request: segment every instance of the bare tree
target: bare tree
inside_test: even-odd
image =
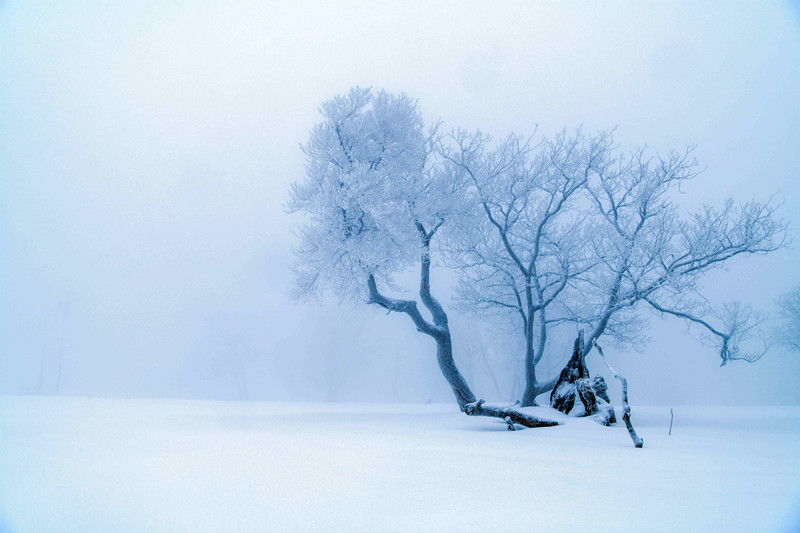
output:
[[[250,400],[247,382],[247,365],[264,354],[253,343],[251,338],[243,334],[229,331],[222,334],[215,352],[211,354],[212,371],[216,374],[223,374],[228,376],[234,381],[239,401],[246,401]]]
[[[458,295],[462,308],[475,313],[494,312],[515,317],[525,341],[525,389],[521,401],[523,406],[534,405],[536,396],[551,389],[559,376],[539,382],[536,369],[546,352],[549,324],[561,316],[549,317],[547,311],[558,299],[571,280],[588,268],[587,256],[583,252],[584,213],[577,208],[591,176],[604,171],[608,163],[611,140],[609,133],[586,137],[580,130],[570,137],[564,131],[551,139],[544,138],[534,146],[531,139],[511,134],[492,150],[488,148],[491,138],[479,132],[473,134],[459,131],[451,135],[451,143],[443,149],[444,157],[463,173],[472,190],[481,215],[471,224],[463,226],[450,246],[450,262],[461,271]]]
[[[692,156],[692,147],[683,152],[649,157],[642,148],[629,156],[618,156],[615,166],[597,174],[587,185],[596,215],[590,221],[596,232],[587,243],[596,259],[595,266],[580,279],[584,305],[577,305],[579,320],[591,325],[586,345],[589,350],[603,334],[624,342],[636,339],[636,325],[644,324],[637,312],[641,304],[660,314],[680,318],[702,329],[719,351],[722,366],[732,360],[756,361],[766,349],[745,350],[741,342],[754,332],[761,317],[740,303],[727,303],[715,310],[702,295],[700,282],[703,275],[726,264],[735,257],[771,252],[783,246],[786,233],[785,223],[776,217],[776,207],[772,202],[736,204],[730,199],[719,209],[706,206],[687,219],[682,218],[670,195],[684,182],[697,176],[697,162]]]
[[[210,377],[230,379],[236,390],[236,398],[241,401],[249,401],[250,395],[247,380],[249,367],[265,355],[265,349],[254,334],[258,329],[258,324],[253,317],[243,314],[234,314],[223,312],[215,312],[207,317],[204,331],[199,338],[195,353],[202,361],[204,369]]]
[[[62,389],[62,385],[64,350],[64,344],[66,324],[70,310],[70,302],[67,300],[62,300],[59,305],[59,310],[61,318],[61,324],[59,342],[56,379],[56,394],[61,394]]]
[[[525,389],[521,404],[533,405],[537,395],[552,389],[558,375],[540,382],[535,369],[547,354],[548,331],[556,324],[571,320],[589,328],[585,346],[589,351],[604,334],[625,345],[640,342],[645,323],[639,312],[643,305],[663,316],[675,316],[702,330],[703,340],[718,348],[723,364],[736,359],[753,361],[762,356],[767,347],[745,349],[744,340],[756,333],[762,317],[740,302],[728,302],[714,309],[700,291],[702,274],[721,267],[736,256],[771,252],[783,246],[786,225],[777,218],[773,202],[737,204],[729,200],[720,208],[706,207],[684,219],[671,197],[682,183],[698,175],[692,148],[663,157],[648,156],[644,147],[626,156],[614,146],[611,133],[560,135],[533,144],[532,139],[511,135],[491,150],[489,136],[456,131],[442,151],[444,157],[460,172],[474,194],[472,198],[482,216],[462,226],[448,248],[449,262],[460,270],[459,306],[475,314],[493,312],[517,321],[525,340]]]
[[[37,378],[36,393],[41,395],[44,391],[45,372],[47,356],[47,345],[50,321],[49,312],[45,318],[45,323],[42,338],[42,345],[38,377]]]
[[[800,284],[791,291],[782,296],[778,302],[779,311],[778,315],[782,322],[781,326],[777,334],[777,339],[779,343],[795,351],[800,351]]]

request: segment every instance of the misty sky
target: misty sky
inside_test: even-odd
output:
[[[0,393],[51,393],[235,398],[232,370],[237,360],[246,368],[249,394],[254,399],[450,401],[449,391],[436,366],[434,346],[401,317],[363,307],[296,305],[286,299],[295,218],[284,213],[290,183],[303,177],[302,143],[306,141],[321,102],[356,85],[402,91],[418,99],[425,120],[503,135],[583,126],[588,130],[617,128],[616,139],[624,148],[646,143],[659,152],[695,143],[704,173],[683,190],[682,206],[779,197],[795,238],[800,222],[800,8],[797,3],[471,2],[25,2],[0,0]],[[654,321],[653,342],[640,353],[610,353],[619,369],[627,373],[639,403],[798,402],[799,357],[776,350],[754,365],[736,363],[720,369],[717,353],[684,336],[682,324]],[[740,299],[770,313],[777,297],[800,283],[800,256],[796,244],[768,257],[750,257],[707,279],[708,293],[717,300]],[[493,384],[475,357],[461,361],[461,354],[474,353],[483,331],[495,356],[514,347],[489,343],[491,332],[453,316],[456,356],[480,396],[493,397]]]

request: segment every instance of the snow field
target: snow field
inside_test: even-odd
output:
[[[800,530],[800,407],[676,407],[673,434],[668,437],[669,407],[633,407],[633,419],[646,448],[635,450],[622,424],[606,429],[590,420],[565,417],[548,408],[532,408],[535,413],[564,421],[559,427],[508,432],[498,419],[466,417],[451,405],[245,403],[177,400],[126,400],[55,397],[0,397],[0,532],[299,531],[431,531],[624,531],[790,532]]]

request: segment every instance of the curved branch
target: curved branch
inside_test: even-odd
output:
[[[412,320],[419,331],[433,337],[441,336],[444,332],[441,328],[431,324],[423,318],[417,307],[416,302],[409,300],[403,300],[390,298],[380,294],[377,288],[375,279],[373,274],[369,274],[367,282],[369,290],[369,299],[368,303],[374,303],[386,309],[391,312],[401,312],[407,314]]]
[[[761,352],[746,354],[740,353],[738,343],[747,331],[754,326],[747,327],[745,323],[747,319],[729,325],[731,330],[726,333],[718,330],[706,321],[700,318],[687,313],[663,307],[649,298],[645,298],[645,301],[652,307],[663,314],[668,314],[701,325],[709,332],[719,338],[721,343],[720,350],[720,356],[722,360],[721,366],[725,366],[728,361],[739,360],[744,360],[749,362],[753,362],[759,359],[768,351],[768,346]]]
[[[536,395],[542,394],[551,391],[555,386],[560,376],[555,376],[549,380],[542,382],[536,382]]]
[[[420,298],[425,306],[431,312],[435,325],[446,329],[448,322],[448,318],[443,308],[436,298],[430,293],[430,241],[435,230],[429,233],[425,231],[424,227],[421,223],[417,222],[415,224],[420,234],[423,247],[421,257],[420,290],[419,289]]]
[[[708,331],[722,339],[725,344],[730,337],[731,336],[716,329],[703,319],[679,311],[666,308],[658,304],[649,298],[645,298],[645,301],[656,310],[663,314],[669,314],[704,326]]]

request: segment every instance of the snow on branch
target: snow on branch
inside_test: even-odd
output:
[[[652,308],[661,313],[684,319],[688,322],[701,325],[709,333],[718,339],[722,367],[729,361],[740,360],[753,362],[761,358],[767,351],[766,345],[763,350],[753,352],[743,352],[740,348],[741,342],[757,329],[764,317],[737,302],[726,304],[723,309],[722,318],[725,330],[721,331],[710,324],[707,320],[687,312],[665,307],[657,303],[651,298],[644,299]]]
[[[494,417],[502,419],[509,425],[509,430],[513,430],[513,424],[518,424],[529,428],[548,427],[559,425],[559,423],[553,420],[545,419],[524,413],[506,406],[499,407],[486,405],[483,399],[470,403],[466,406],[465,413],[470,416],[483,416]]]

